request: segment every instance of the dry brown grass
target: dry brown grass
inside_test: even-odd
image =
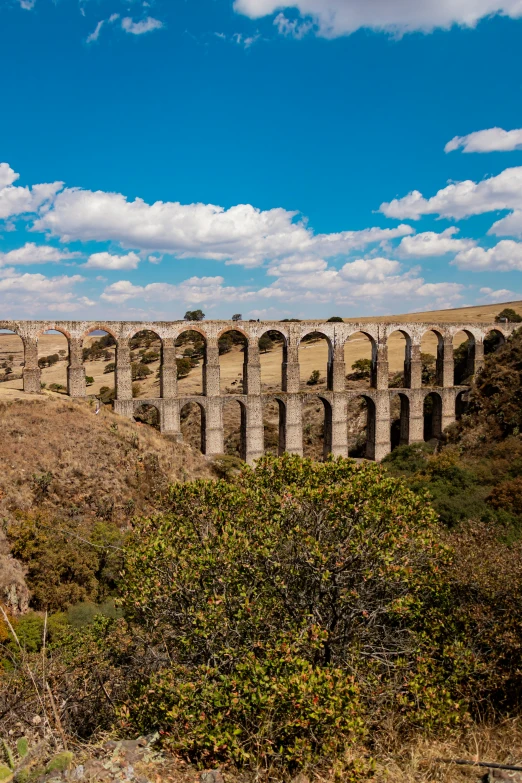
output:
[[[187,445],[173,442],[148,426],[126,420],[103,407],[97,416],[88,402],[43,395],[36,399],[5,401],[0,404],[0,425],[2,433],[2,449],[0,455],[0,516],[7,520],[18,510],[29,511],[36,506],[67,514],[81,508],[81,514],[97,516],[101,509],[112,507],[112,519],[117,522],[129,516],[124,510],[133,504],[137,514],[151,511],[155,492],[160,484],[211,476],[211,471],[205,458]],[[53,477],[44,498],[38,496],[37,479],[46,473]]]

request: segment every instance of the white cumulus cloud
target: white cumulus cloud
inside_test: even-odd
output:
[[[475,152],[482,153],[497,151],[510,151],[522,149],[522,129],[517,129],[506,131],[497,127],[474,132],[464,136],[456,136],[447,143],[444,149],[446,153],[460,149],[465,153],[471,153]]]
[[[352,262],[347,263],[340,269],[340,275],[344,280],[363,281],[382,281],[397,274],[400,269],[400,264],[395,260],[379,257],[367,259],[357,259]]]
[[[99,252],[91,255],[84,267],[96,269],[115,270],[136,269],[140,261],[140,257],[135,253],[131,252],[126,255],[117,255],[106,252]]]
[[[0,266],[15,265],[13,266],[24,265],[54,263],[58,263],[76,258],[81,254],[75,252],[71,252],[50,246],[44,245],[38,245],[28,242],[23,246],[5,253],[0,252]]]
[[[484,295],[483,297],[483,301],[492,302],[506,302],[520,297],[512,291],[507,289],[501,289],[495,290],[488,287],[484,287],[480,289],[480,293]]]
[[[13,185],[20,176],[6,163],[0,163],[0,219],[5,219],[23,214],[36,212],[49,205],[56,194],[63,186],[62,182],[47,183],[35,185],[31,188]]]
[[[1,268],[0,273],[0,305],[6,317],[17,314],[27,318],[43,310],[55,311],[69,304],[71,312],[78,312],[85,303],[85,297],[78,298],[75,289],[85,279],[80,275],[47,277],[39,273],[20,273],[12,268]]]
[[[414,231],[410,226],[402,225],[391,229],[371,228],[358,231],[347,231],[329,234],[314,234],[302,219],[296,221],[297,213],[280,208],[262,211],[249,204],[238,205],[227,209],[211,204],[193,204],[183,205],[178,202],[156,202],[150,205],[138,198],[131,202],[123,194],[67,188],[56,197],[51,208],[34,223],[34,230],[48,231],[63,241],[114,241],[126,248],[170,253],[180,258],[194,257],[218,260],[250,267],[260,266],[266,260],[274,261],[290,259],[333,257],[368,245],[406,236]]]
[[[158,283],[153,283],[143,286],[135,285],[125,279],[107,286],[101,296],[102,300],[110,303],[121,304],[131,299],[138,298],[153,302],[178,301],[195,304],[242,301],[253,298],[254,294],[241,287],[223,286],[224,280],[221,276],[214,277],[193,277],[178,284]]]
[[[474,27],[481,18],[497,14],[517,18],[522,17],[522,3],[518,0],[286,0],[235,0],[233,9],[253,19],[272,14],[285,8],[296,9],[303,17],[311,19],[317,27],[319,35],[331,38],[352,33],[361,28],[387,31],[393,34],[402,34],[415,31],[429,32],[437,28],[447,29],[454,25]]]
[[[476,245],[476,241],[471,239],[460,239],[455,237],[459,230],[455,227],[451,227],[439,233],[430,231],[404,237],[401,241],[398,249],[401,256],[419,258],[435,257],[457,252],[467,249]]]
[[[507,271],[522,271],[522,243],[511,240],[502,240],[493,247],[488,249],[476,247],[463,251],[459,252],[451,263],[464,270],[475,271],[494,271],[498,272]]]
[[[468,180],[451,184],[440,190],[432,197],[427,199],[416,189],[404,197],[381,204],[380,209],[387,217],[418,220],[422,215],[435,214],[445,217],[458,219],[491,211],[522,209],[522,167],[512,167],[504,170],[499,174],[477,182]]]
[[[11,185],[18,179],[20,175],[13,170],[7,163],[3,162],[4,163],[0,163],[0,189]]]

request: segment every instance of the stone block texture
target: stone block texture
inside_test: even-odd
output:
[[[352,398],[365,397],[368,412],[366,457],[379,461],[390,452],[390,406],[395,395],[400,397],[400,444],[421,442],[426,437],[438,437],[444,429],[453,423],[458,399],[468,391],[468,386],[454,386],[454,336],[463,330],[468,338],[467,370],[471,376],[480,371],[484,362],[484,338],[494,330],[504,341],[516,329],[514,324],[351,322],[285,322],[233,321],[175,322],[0,321],[0,328],[19,334],[24,344],[24,391],[37,394],[41,389],[40,369],[38,365],[38,339],[48,330],[57,330],[66,336],[69,346],[68,395],[78,398],[86,397],[85,370],[82,357],[84,340],[93,332],[102,330],[112,335],[116,342],[115,413],[132,419],[139,407],[146,404],[155,406],[159,413],[161,431],[180,439],[180,411],[185,404],[196,401],[202,412],[202,451],[210,456],[222,453],[224,448],[223,409],[224,403],[236,398],[241,407],[241,454],[250,465],[264,453],[263,401],[277,399],[280,415],[279,453],[303,454],[303,405],[312,395],[320,399],[324,407],[324,453],[345,456],[348,452],[348,403]],[[153,331],[161,341],[160,397],[156,399],[133,399],[129,342],[136,333],[143,330]],[[176,340],[184,332],[195,329],[203,336],[206,348],[203,369],[203,395],[179,395],[176,374]],[[300,391],[299,346],[305,336],[318,333],[328,341],[327,392]],[[228,331],[240,331],[246,340],[243,370],[243,395],[221,394],[218,339]],[[345,390],[344,345],[351,335],[360,332],[367,336],[372,344],[371,388],[367,390]],[[277,331],[283,339],[280,393],[262,394],[259,348],[259,339],[269,331]],[[396,331],[405,337],[404,388],[388,388],[388,339]],[[421,340],[427,331],[435,332],[438,342],[435,387],[422,387]],[[431,432],[425,433],[424,400],[430,394],[432,398]]]

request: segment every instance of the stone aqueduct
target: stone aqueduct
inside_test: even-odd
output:
[[[390,450],[390,401],[398,394],[401,401],[401,443],[412,443],[424,440],[423,406],[425,397],[431,394],[434,401],[433,429],[435,436],[455,420],[457,400],[470,387],[454,385],[453,339],[462,330],[468,337],[468,371],[474,375],[484,362],[484,338],[494,330],[505,340],[517,326],[510,324],[351,322],[264,322],[240,321],[168,322],[0,321],[0,329],[12,331],[21,337],[24,348],[23,391],[36,393],[41,390],[37,340],[45,331],[56,330],[66,337],[69,345],[68,394],[74,398],[86,397],[85,370],[83,364],[83,342],[93,331],[105,331],[116,340],[116,387],[115,412],[130,419],[143,404],[155,406],[159,412],[161,432],[180,438],[180,410],[189,402],[196,402],[202,410],[202,450],[208,455],[221,454],[224,450],[223,405],[231,400],[237,400],[241,408],[242,457],[251,463],[264,453],[263,402],[275,399],[279,405],[280,417],[279,452],[303,453],[302,409],[304,400],[314,396],[322,401],[325,411],[324,452],[348,456],[347,405],[350,398],[365,397],[368,407],[367,458],[381,460]],[[159,399],[133,399],[129,340],[141,330],[150,330],[158,336],[162,345]],[[178,337],[188,330],[198,331],[204,339],[206,347],[203,368],[203,394],[186,396],[178,393],[175,344]],[[328,342],[327,390],[323,391],[300,391],[299,345],[303,338],[315,332]],[[221,394],[218,339],[228,331],[239,331],[246,340],[243,370],[242,394]],[[344,344],[351,335],[359,332],[367,336],[372,344],[372,373],[370,390],[345,390]],[[262,393],[258,340],[268,332],[278,332],[283,339],[281,392]],[[396,331],[405,336],[404,388],[388,389],[388,339]],[[421,337],[430,330],[437,336],[438,344],[435,387],[424,387],[421,381]]]

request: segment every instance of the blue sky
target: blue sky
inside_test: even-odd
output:
[[[267,0],[0,0],[0,317],[178,319],[189,309],[200,306],[209,317],[226,318],[239,311],[247,318],[352,316],[404,312],[522,298],[522,2],[513,0],[296,0],[293,6]]]

